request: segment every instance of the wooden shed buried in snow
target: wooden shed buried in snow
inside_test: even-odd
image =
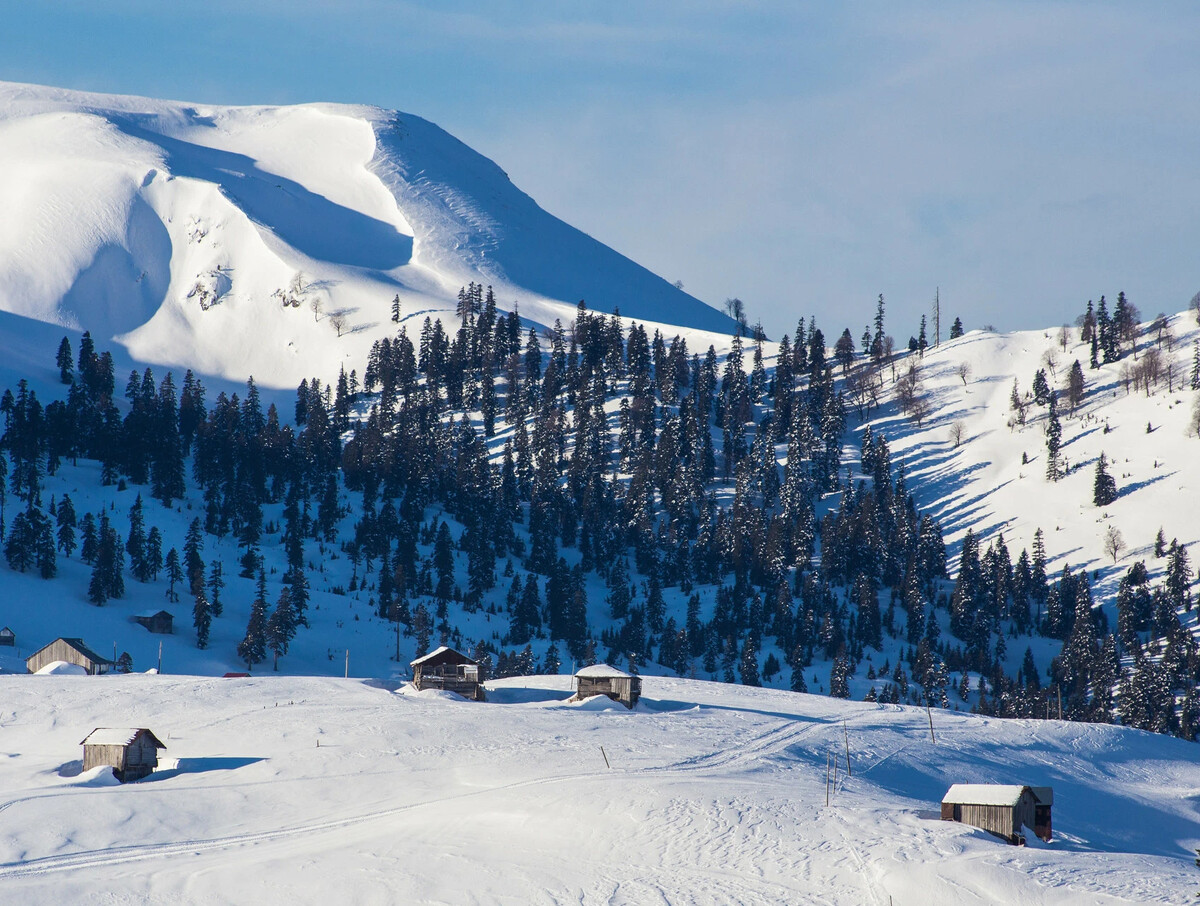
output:
[[[147,628],[151,633],[164,634],[173,634],[173,615],[165,610],[147,610],[134,616],[133,621]]]
[[[28,673],[35,673],[49,664],[59,661],[77,665],[84,668],[90,676],[107,673],[115,667],[114,662],[101,656],[87,647],[80,638],[59,638],[35,652],[25,660]]]
[[[83,770],[105,765],[113,767],[115,776],[122,782],[137,780],[149,775],[158,765],[157,750],[167,748],[148,728],[95,728],[82,742],[84,749]]]
[[[1051,814],[1053,796],[1052,787],[1035,787],[1023,785],[977,784],[955,784],[948,790],[941,803],[941,819],[956,821],[980,828],[1000,837],[1013,844],[1024,844],[1023,826],[1032,829],[1037,837],[1048,842],[1052,837]]]
[[[453,649],[443,646],[426,655],[411,662],[413,673],[413,685],[419,691],[434,689],[453,692],[475,701],[486,700],[481,683],[485,680],[477,662]]]
[[[641,678],[605,664],[595,664],[581,669],[575,674],[576,692],[572,699],[578,701],[597,695],[604,695],[633,709],[639,700],[641,689]]]

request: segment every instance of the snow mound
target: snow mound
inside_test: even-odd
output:
[[[34,675],[73,676],[87,676],[87,670],[81,666],[59,660],[48,663],[37,671]]]
[[[465,698],[457,693],[445,690],[431,689],[417,690],[413,683],[408,683],[396,689],[394,694],[419,698],[460,702],[467,702]]]
[[[115,776],[114,770],[111,766],[103,765],[83,772],[71,779],[70,786],[89,787],[105,787],[120,786],[121,782]]]

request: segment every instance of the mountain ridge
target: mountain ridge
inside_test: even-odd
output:
[[[502,312],[518,307],[529,326],[548,328],[570,317],[580,298],[593,310],[725,335],[737,329],[734,321],[547,212],[509,180],[503,169],[422,117],[375,107],[329,104],[228,107],[0,83],[0,190],[15,201],[8,231],[0,229],[0,308],[121,341],[136,358],[234,379],[253,374],[263,385],[292,386],[314,372],[332,380],[345,360],[361,358],[372,341],[394,331],[389,304],[399,295],[405,318],[454,314],[457,290],[470,282],[493,285]],[[303,298],[291,308],[314,308],[312,321],[278,303],[293,283]]]

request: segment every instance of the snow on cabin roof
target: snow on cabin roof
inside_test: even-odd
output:
[[[153,618],[159,616],[160,614],[164,614],[169,617],[173,617],[173,615],[163,609],[151,609],[140,612],[135,616],[138,618]]]
[[[460,659],[464,663],[471,665],[477,663],[470,658],[453,649],[446,646],[441,646],[427,654],[410,662],[410,666],[417,666],[433,660],[448,655]]]
[[[136,738],[138,734],[143,732],[148,733],[158,748],[166,749],[165,745],[150,731],[144,728],[96,728],[80,743],[84,745],[123,746],[129,745]]]
[[[589,678],[630,678],[631,674],[626,673],[607,664],[602,663],[589,666],[582,668],[574,676]]]
[[[1018,803],[1023,793],[1028,787],[1020,785],[982,784],[953,784],[943,798],[942,803],[959,804],[1005,806],[1012,806]]]

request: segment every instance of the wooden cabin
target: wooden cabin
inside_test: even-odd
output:
[[[1034,787],[1023,785],[978,784],[956,784],[951,786],[941,803],[941,819],[956,821],[983,829],[1013,844],[1022,844],[1026,841],[1021,829],[1030,827],[1041,840],[1051,840],[1051,810],[1053,796],[1051,787]]]
[[[164,634],[173,634],[173,615],[165,610],[148,610],[134,616],[133,621],[147,628],[151,633]]]
[[[11,647],[15,646],[15,633],[7,625],[0,629],[0,646],[6,646]]]
[[[35,652],[26,659],[27,672],[35,673],[47,665],[56,661],[61,661],[83,667],[89,675],[97,675],[107,673],[115,667],[114,662],[101,656],[87,647],[80,638],[59,638]]]
[[[453,649],[443,646],[426,655],[411,662],[413,673],[413,685],[418,690],[435,689],[453,692],[473,701],[484,701],[485,697],[482,683],[485,679],[477,662]]]
[[[84,749],[83,767],[85,771],[98,766],[112,766],[117,779],[123,782],[138,780],[150,774],[158,765],[157,750],[167,748],[148,728],[95,728],[82,742]]]
[[[605,664],[597,664],[580,669],[575,675],[576,692],[571,700],[578,701],[597,695],[603,695],[631,709],[635,707],[640,697],[641,687],[641,678]]]

